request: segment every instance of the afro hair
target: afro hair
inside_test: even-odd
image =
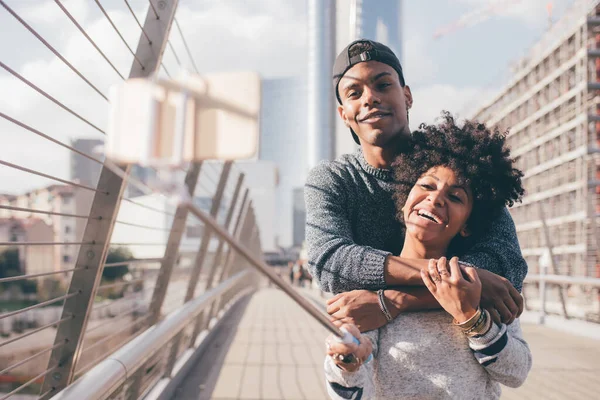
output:
[[[393,195],[397,212],[396,216],[399,221],[403,221],[402,209],[412,188],[421,176],[432,168],[442,166],[449,168],[457,175],[460,184],[470,188],[473,195],[473,207],[467,225],[473,237],[483,233],[495,217],[497,217],[505,206],[512,206],[515,201],[520,201],[524,191],[521,180],[523,173],[514,167],[514,161],[510,156],[510,151],[504,142],[507,135],[496,130],[489,130],[484,124],[467,120],[462,127],[458,126],[450,113],[444,110],[441,123],[434,125],[421,124],[418,130],[413,132],[411,142],[410,150],[399,155],[393,164],[394,176],[398,186]]]

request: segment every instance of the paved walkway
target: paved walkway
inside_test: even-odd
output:
[[[521,399],[542,399],[547,400],[570,399],[600,399],[600,341],[570,334],[531,324],[523,324],[524,335],[530,346],[533,356],[533,367],[524,385],[518,389],[504,388],[502,399],[516,400]]]
[[[327,399],[322,369],[326,331],[280,291],[275,289],[263,289],[236,308],[223,327],[222,332],[176,393],[174,399],[181,400],[271,399],[275,400],[290,399],[318,400]],[[600,341],[567,334],[535,325],[524,325],[525,335],[532,349],[534,360],[534,367],[525,385],[518,389],[503,388],[503,399],[600,399]]]

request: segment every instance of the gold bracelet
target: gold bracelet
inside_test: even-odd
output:
[[[482,336],[488,333],[492,327],[493,323],[494,323],[489,312],[486,311],[486,322],[475,336],[477,337]]]
[[[463,329],[463,332],[468,335],[472,332],[474,331],[478,331],[481,327],[481,326],[485,324],[486,319],[486,315],[485,312],[482,312],[477,320],[472,326],[467,329]]]
[[[491,327],[492,321],[491,317],[488,311],[484,309],[484,318],[481,324],[480,323],[477,327],[473,327],[470,332],[466,333],[468,337],[474,337],[481,336],[487,333]]]
[[[478,307],[475,314],[470,318],[466,321],[459,323],[458,323],[455,318],[453,322],[454,325],[459,327],[464,330],[470,329],[477,322],[481,316],[482,311],[480,307]]]

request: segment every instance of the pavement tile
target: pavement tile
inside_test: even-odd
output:
[[[238,399],[262,399],[261,388],[261,365],[245,365],[244,372],[239,391]]]
[[[290,400],[294,400],[305,399],[300,386],[304,383],[299,380],[298,372],[298,368],[294,365],[286,365],[280,367],[279,372],[279,380],[282,391],[283,399]]]
[[[325,354],[324,340],[328,334],[326,330],[312,319],[281,291],[276,289],[263,289],[252,296],[236,329],[230,328],[228,333],[233,340],[229,346],[222,349],[224,362],[219,371],[210,371],[216,381],[210,398],[214,400],[237,399],[300,400],[322,400],[327,398],[322,367]],[[521,399],[544,400],[581,399],[600,399],[600,341],[584,338],[536,325],[523,324],[524,335],[532,350],[534,363],[533,368],[525,384],[520,389],[503,388],[502,399],[513,400]],[[178,399],[200,399],[197,394],[190,394],[180,390]],[[198,391],[198,382],[189,382],[190,391]]]
[[[264,365],[262,368],[261,381],[262,395],[262,399],[267,400],[281,400],[283,397],[281,386],[279,384],[279,366],[273,365]]]
[[[226,365],[222,368],[216,385],[212,394],[212,398],[233,399],[237,399],[240,389],[245,366],[241,365]]]

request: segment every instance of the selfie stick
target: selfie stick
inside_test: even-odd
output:
[[[188,200],[183,203],[191,213],[212,229],[234,249],[244,257],[254,268],[267,277],[270,281],[276,285],[289,296],[301,307],[319,322],[324,327],[340,339],[344,338],[344,332],[337,327],[320,311],[312,304],[291,287],[269,267],[263,262],[254,257],[250,251],[243,245],[237,242],[233,236],[223,228],[209,215],[200,209],[194,204]]]
[[[276,285],[289,296],[302,308],[314,318],[323,326],[332,333],[342,342],[347,344],[354,343],[357,345],[361,344],[358,340],[348,332],[337,327],[320,311],[312,304],[289,285],[269,267],[263,262],[255,258],[249,250],[243,245],[238,243],[232,235],[220,226],[217,223],[212,217],[197,207],[190,199],[183,202],[191,213],[212,229],[234,249],[239,253],[258,271],[267,277],[270,281]],[[352,354],[343,358],[343,362],[348,363],[355,363],[355,356]],[[372,355],[369,355],[368,362],[372,359]]]
[[[240,124],[254,136],[258,136],[258,110],[255,104],[260,104],[260,79],[256,73],[237,73],[233,74],[217,74],[199,79],[187,77],[185,81],[150,81],[142,79],[133,79],[111,89],[111,112],[106,149],[107,166],[116,173],[121,172],[113,163],[170,166],[207,159],[235,159],[247,157],[256,150],[251,140],[232,136],[232,132],[240,132]],[[256,257],[215,221],[215,219],[197,207],[183,189],[178,200],[192,213],[221,237],[259,272],[264,275],[328,330],[345,343],[356,341],[348,332],[344,332],[334,325],[326,315],[297,292],[263,262]],[[243,88],[254,101],[247,100],[240,102],[238,97],[231,95],[232,87]],[[202,124],[198,116],[202,114],[208,122],[213,121],[215,110],[223,114],[218,123]],[[219,146],[215,145],[226,142],[237,145]]]

